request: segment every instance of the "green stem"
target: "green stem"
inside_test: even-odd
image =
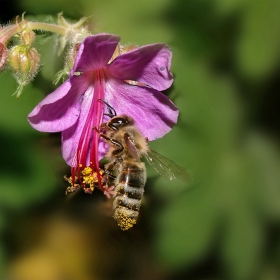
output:
[[[57,24],[53,24],[38,22],[28,22],[27,27],[33,30],[42,30],[51,32],[56,33],[60,35],[65,35],[68,29],[66,27],[55,25]]]
[[[65,35],[69,29],[65,27],[56,25],[57,24],[53,24],[38,22],[34,22],[26,20],[23,20],[19,23],[18,23],[4,27],[3,26],[1,30],[0,28],[0,41],[4,44],[13,36],[21,32],[26,29],[31,30],[41,30],[56,33],[60,35]]]

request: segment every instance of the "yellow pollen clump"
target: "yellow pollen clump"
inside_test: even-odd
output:
[[[90,167],[85,167],[81,173],[85,176],[86,176],[90,174],[92,174],[92,168]]]
[[[76,182],[73,183],[72,177],[69,177],[69,178],[65,176],[64,175],[64,179],[72,186],[77,186],[79,185],[74,183]],[[75,177],[75,181],[78,179],[76,175]]]
[[[82,173],[83,181],[84,184],[89,186],[89,187],[93,192],[94,188],[94,185],[98,183],[98,179],[97,172],[93,172],[92,168],[90,167],[85,167],[81,173]],[[100,175],[104,174],[103,173],[102,169],[100,172]]]
[[[117,219],[118,226],[124,231],[130,229],[132,227],[136,224],[136,219],[134,217],[130,217],[126,211],[123,207],[121,207],[115,212],[114,217],[116,221]]]
[[[90,190],[91,191],[90,194],[94,189],[94,187],[98,185],[98,179],[97,172],[93,172],[92,168],[89,166],[88,166],[81,170],[80,181],[82,183],[78,183],[76,182],[80,180],[79,179],[76,175],[75,177],[75,181],[73,183],[72,177],[67,178],[69,177],[64,176],[64,178],[70,185],[71,186],[67,188],[66,192],[73,192],[80,188],[83,188],[85,192]],[[99,173],[101,176],[104,172],[105,171],[101,170],[100,169]],[[79,167],[81,168],[82,166],[80,163]]]
[[[75,175],[75,182],[73,182],[72,177],[69,177],[69,178],[65,176],[64,175],[64,179],[71,185],[69,186],[68,186],[65,192],[66,196],[69,193],[77,191],[80,187],[80,185],[76,183],[75,183],[78,178]]]

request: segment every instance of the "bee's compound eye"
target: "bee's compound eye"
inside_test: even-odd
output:
[[[112,122],[113,125],[117,127],[123,126],[127,124],[128,122],[126,119],[122,118],[115,118]]]

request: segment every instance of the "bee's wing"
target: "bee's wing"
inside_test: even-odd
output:
[[[185,169],[181,167],[171,160],[156,152],[150,149],[146,155],[145,153],[145,157],[150,165],[161,175],[170,180],[177,179],[183,181],[191,182],[192,180],[191,176],[189,175]]]

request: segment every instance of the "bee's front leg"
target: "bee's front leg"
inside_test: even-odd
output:
[[[123,145],[118,141],[114,139],[109,137],[102,133],[95,127],[92,129],[96,130],[100,137],[104,139],[106,142],[110,143],[116,147],[117,149],[113,151],[113,155],[117,157],[118,157],[118,154],[122,153],[124,149]]]

